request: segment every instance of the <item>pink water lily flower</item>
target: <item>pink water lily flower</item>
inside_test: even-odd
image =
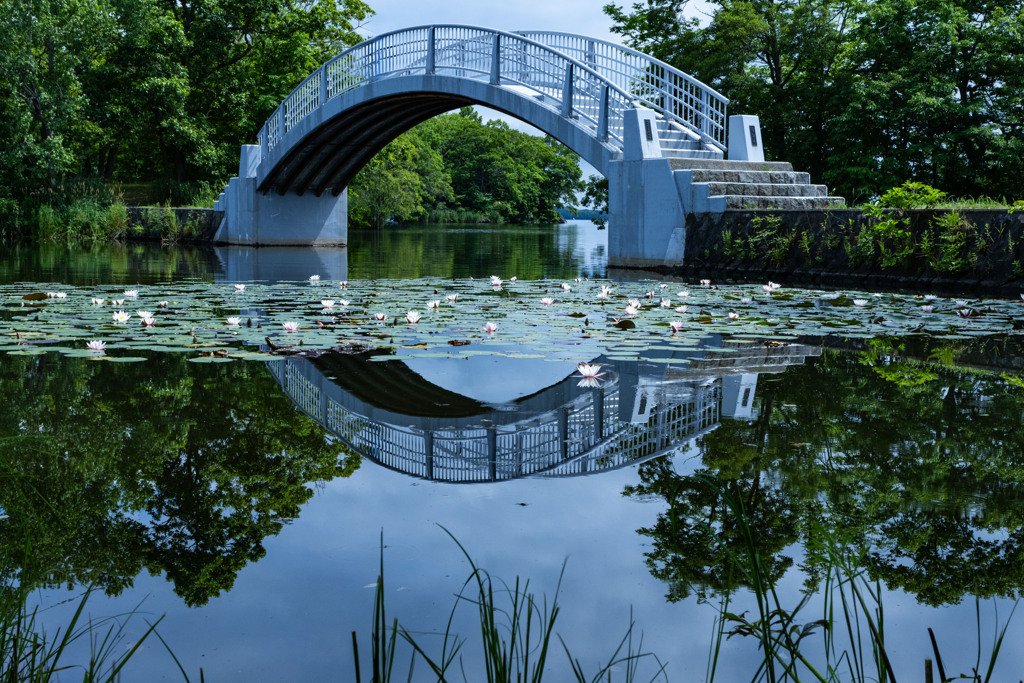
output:
[[[101,352],[105,350],[106,346],[105,342],[101,340],[94,340],[87,343],[87,348],[91,351],[99,351]]]
[[[689,308],[685,305],[683,305],[676,308],[675,307],[675,312],[682,314],[685,314]]]
[[[546,306],[550,306],[554,303],[554,299],[550,297],[544,297],[540,299],[540,303]]]
[[[406,315],[406,321],[412,324],[418,323],[421,318],[421,314],[416,311],[408,311]]]
[[[483,331],[489,334],[494,333],[497,329],[497,325],[492,322],[486,322],[483,328]]]
[[[921,306],[921,308],[922,312],[927,313],[932,313],[934,309],[934,306],[930,305],[923,305],[925,306]]]
[[[493,286],[500,287],[502,284],[502,279],[495,275],[490,276],[491,283]]]
[[[287,321],[281,324],[286,332],[294,332],[298,330],[300,326],[300,323],[295,321]]]
[[[631,304],[625,307],[624,311],[626,316],[632,316],[638,314],[638,307],[634,306]]]
[[[681,331],[685,324],[681,321],[673,321],[669,323],[674,334]]]

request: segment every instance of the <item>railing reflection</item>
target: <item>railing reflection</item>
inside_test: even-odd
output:
[[[424,479],[457,483],[490,482],[530,476],[573,476],[615,469],[677,450],[718,426],[721,416],[748,417],[758,372],[744,372],[753,362],[732,354],[723,359],[706,350],[699,359],[687,359],[682,369],[668,364],[655,372],[637,373],[635,363],[615,367],[608,381],[595,388],[577,387],[577,378],[569,378],[531,398],[532,406],[520,406],[514,411],[493,410],[469,418],[448,420],[401,415],[402,425],[382,418],[380,407],[365,403],[304,358],[291,358],[267,363],[270,371],[296,406],[357,452],[383,466]],[[791,347],[757,355],[754,371],[779,371],[821,351],[815,347]]]

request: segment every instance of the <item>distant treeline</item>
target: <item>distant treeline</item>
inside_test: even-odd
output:
[[[560,221],[556,206],[576,206],[576,192],[583,187],[577,155],[550,137],[541,138],[512,129],[501,121],[483,122],[481,116],[469,106],[457,112],[439,116],[420,124],[391,142],[358,173],[349,188],[351,226],[380,227],[390,222],[424,221],[448,223],[531,223]]]

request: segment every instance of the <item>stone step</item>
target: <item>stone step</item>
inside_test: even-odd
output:
[[[671,167],[676,170],[687,170],[696,169],[730,171],[760,171],[777,172],[784,171],[793,172],[792,163],[786,162],[761,162],[718,160],[694,160],[680,159],[671,161]]]
[[[673,160],[677,159],[710,160],[720,160],[723,156],[721,152],[707,149],[694,150],[686,149],[678,150],[666,149],[662,148],[662,156]]]
[[[695,183],[706,183],[719,184],[723,183],[782,184],[810,184],[810,174],[805,172],[785,171],[723,170],[715,169],[695,169],[682,171],[691,174],[691,181]]]
[[[693,185],[695,192],[706,191],[706,196],[733,195],[767,197],[824,197],[828,195],[827,187],[823,185],[814,185],[807,183],[722,183],[718,182],[706,183],[695,183]]]
[[[720,195],[708,197],[708,211],[715,212],[731,210],[768,209],[791,210],[813,210],[845,208],[845,200],[840,197],[790,197],[735,195]]]

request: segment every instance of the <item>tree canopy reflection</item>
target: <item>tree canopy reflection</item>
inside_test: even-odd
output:
[[[1022,356],[1009,341],[994,340],[969,346],[936,346],[921,342],[875,344],[858,353],[827,351],[818,359],[759,382],[755,421],[727,421],[699,441],[703,462],[695,473],[721,481],[724,489],[743,505],[761,557],[774,579],[795,563],[795,542],[804,547],[801,560],[812,584],[826,563],[822,538],[864,550],[870,574],[933,605],[957,602],[967,595],[986,597],[1019,595],[1024,582],[1024,432],[1019,426],[1024,409],[1024,393],[1019,376],[951,364],[954,359],[1016,367]],[[669,584],[668,598],[704,597],[736,588],[738,577],[732,573],[732,555],[740,550],[733,517],[714,491],[663,461],[643,464],[638,485],[627,488],[626,495],[663,498],[669,505],[652,526],[639,530],[654,541],[646,560],[653,574]]]
[[[92,584],[113,595],[124,589],[142,569],[165,574],[185,603],[199,605],[231,587],[241,568],[264,555],[263,539],[277,533],[314,493],[310,485],[353,473],[360,460],[293,407],[261,364],[200,365],[172,353],[143,363],[111,364],[46,354],[33,357],[5,356],[0,364],[0,392],[15,399],[0,404],[0,435],[4,435],[0,483],[0,508],[9,517],[0,524],[0,541],[25,587]]]

